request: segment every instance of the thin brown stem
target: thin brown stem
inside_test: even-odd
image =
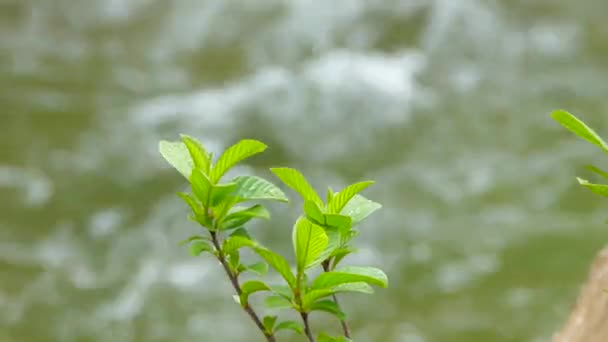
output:
[[[303,312],[299,313],[301,314],[302,320],[304,324],[304,327],[305,333],[307,337],[310,342],[315,342],[315,340],[310,328],[310,325],[308,319],[308,313]]]
[[[217,235],[213,230],[209,233],[211,234],[212,242],[218,253],[217,257],[223,267],[235,290],[238,295],[240,296],[242,292],[238,279],[237,275],[232,272],[227,262],[218,240]],[[247,303],[243,308],[246,312],[251,318],[264,335],[268,342],[276,342],[276,338],[272,332],[268,332],[265,328],[259,317],[252,307]]]
[[[340,319],[340,323],[345,337],[350,338],[351,338],[349,325],[348,324],[345,319]],[[322,264],[323,269],[326,273],[330,271],[330,260],[328,259],[329,260],[325,260]],[[338,308],[339,309],[341,310],[339,302],[337,297],[335,293],[332,296],[333,300]]]

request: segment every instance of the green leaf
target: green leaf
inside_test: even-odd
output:
[[[358,182],[348,186],[338,193],[334,195],[332,201],[328,203],[328,213],[338,214],[351,199],[360,192],[366,188],[375,183],[372,181],[366,181],[362,182]]]
[[[210,171],[211,161],[211,155],[206,150],[200,141],[194,138],[187,135],[182,134],[181,137],[183,142],[187,148],[192,161],[193,161],[194,167],[200,168],[204,173],[208,175]]]
[[[346,267],[333,271],[320,274],[315,280],[312,285],[312,289],[322,289],[334,287],[345,283],[364,282],[386,288],[388,285],[388,279],[385,273],[380,269],[372,267],[368,267],[350,266],[351,267]]]
[[[341,311],[337,304],[332,300],[322,300],[313,303],[308,309],[310,311],[322,311],[327,312],[336,316],[339,320],[344,320],[346,317],[345,312]]]
[[[586,140],[599,147],[606,152],[608,152],[608,146],[596,132],[589,127],[582,121],[573,115],[567,112],[562,110],[552,112],[552,117],[566,128],[580,137]]]
[[[201,236],[195,235],[194,236],[190,236],[188,239],[183,240],[178,243],[179,246],[182,246],[194,241],[198,240],[209,241],[209,238]]]
[[[291,287],[283,285],[271,285],[269,286],[273,292],[274,293],[285,298],[289,300],[293,299],[293,292],[291,288]]]
[[[228,262],[230,267],[232,271],[239,272],[240,267],[238,267],[243,265],[240,265],[240,254],[238,250],[234,251],[232,251],[228,256]]]
[[[212,186],[211,195],[209,206],[213,207],[218,205],[224,202],[236,188],[237,184],[233,182],[222,184],[217,184]]]
[[[274,331],[275,333],[282,330],[291,330],[301,335],[305,332],[301,324],[297,322],[289,320],[290,321],[284,321],[280,323],[275,327]]]
[[[288,202],[287,198],[281,189],[272,183],[262,178],[255,176],[240,176],[233,179],[232,182],[238,183],[233,195],[239,198],[239,202],[254,200],[272,200],[284,202]]]
[[[329,204],[332,200],[335,194],[331,187],[328,187],[326,197],[326,203],[328,203]]]
[[[305,293],[303,297],[302,298],[302,305],[305,309],[309,308],[312,304],[313,303],[322,298],[324,298],[336,293],[334,289],[333,288],[329,288],[327,289],[313,289]]]
[[[306,201],[312,201],[320,207],[324,206],[323,202],[315,191],[302,174],[298,170],[290,168],[271,168],[271,171],[277,175],[282,182],[295,191],[299,193],[302,198]]]
[[[252,249],[261,257],[283,277],[292,289],[296,286],[296,281],[295,277],[291,271],[290,267],[287,261],[281,256],[265,248],[261,247],[257,247]]]
[[[194,240],[190,245],[189,251],[192,256],[198,256],[203,252],[208,252],[214,254],[215,251],[213,247],[208,241],[202,240]]]
[[[274,332],[274,327],[276,323],[278,316],[274,315],[276,316],[265,316],[263,319],[263,324],[266,331],[271,333]]]
[[[240,303],[244,308],[248,303],[248,297],[252,294],[256,292],[265,291],[270,291],[270,288],[264,283],[260,281],[255,280],[251,280],[246,282],[241,285],[242,292],[240,296]]]
[[[321,210],[315,202],[308,200],[304,202],[304,204],[303,209],[308,219],[317,224],[322,225],[325,223],[325,219],[323,214]]]
[[[333,264],[332,268],[334,268],[348,255],[352,253],[357,250],[350,247],[347,247],[343,248],[335,249],[331,255],[334,259],[333,260]]]
[[[191,157],[187,147],[184,143],[180,142],[171,142],[162,140],[159,144],[159,151],[165,160],[187,179],[189,180],[191,175],[194,164]]]
[[[212,189],[212,185],[206,175],[204,175],[200,169],[196,168],[192,172],[190,179],[191,186],[194,194],[198,200],[202,203],[204,207],[209,207],[210,198]]]
[[[245,266],[245,267],[244,271],[248,271],[256,274],[260,276],[261,276],[265,275],[268,271],[268,264],[264,262],[258,262],[253,264]]]
[[[239,228],[235,230],[230,234],[230,237],[237,236],[246,238],[250,240],[252,240],[251,237],[247,231],[243,228]]]
[[[190,207],[194,214],[199,215],[203,213],[203,209],[201,205],[196,199],[195,197],[190,194],[181,192],[180,192],[176,194]]]
[[[333,229],[326,229],[325,232],[328,238],[328,242],[325,248],[321,254],[314,260],[311,267],[317,266],[330,257],[333,253],[340,245],[341,241],[340,234],[337,230]]]
[[[275,309],[279,309],[292,308],[293,304],[288,300],[283,297],[279,296],[269,296],[265,298],[264,303],[265,307]]]
[[[595,184],[591,183],[586,180],[579,178],[577,178],[578,182],[582,185],[588,188],[593,192],[602,196],[607,197],[608,197],[608,185],[602,184]]]
[[[229,254],[243,247],[248,247],[253,248],[257,246],[255,242],[246,237],[240,236],[232,236],[223,241],[222,249],[225,254]]]
[[[231,168],[243,160],[256,154],[263,152],[267,147],[265,144],[257,140],[245,139],[233,145],[223,152],[214,166],[211,172],[210,177],[211,181],[214,183],[218,182],[225,173]]]
[[[317,342],[352,342],[352,340],[348,338],[342,336],[334,337],[330,336],[323,332],[320,332],[317,339]]]
[[[343,232],[347,232],[351,229],[352,225],[352,220],[350,216],[343,215],[337,214],[325,214],[324,216],[325,222],[325,226],[335,228]]]
[[[364,282],[355,282],[353,283],[345,283],[334,287],[331,289],[335,292],[333,293],[348,292],[355,292],[368,294],[372,294],[374,293],[374,289],[368,284]]]
[[[297,264],[297,268],[299,273],[310,267],[315,266],[315,262],[326,247],[328,243],[328,237],[323,228],[313,223],[304,217],[300,217],[294,226],[293,233],[293,243]]]
[[[593,172],[605,178],[608,178],[608,172],[606,172],[592,165],[587,165],[586,168],[592,172]]]
[[[220,225],[220,230],[226,230],[240,227],[254,218],[259,218],[266,219],[270,218],[270,213],[261,205],[257,204],[248,208],[240,209],[231,213],[223,219]]]
[[[368,217],[374,212],[382,207],[380,204],[370,200],[360,195],[355,195],[345,206],[340,213],[347,216],[351,217],[352,221],[352,226],[354,227]]]

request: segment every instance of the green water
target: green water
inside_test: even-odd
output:
[[[358,341],[547,341],[565,319],[594,254],[608,241],[606,201],[577,186],[574,176],[593,178],[583,167],[590,163],[602,166],[602,152],[578,140],[549,119],[549,112],[560,107],[574,112],[607,137],[608,26],[604,18],[608,5],[599,1],[411,1],[270,1],[4,0],[0,8],[0,341],[259,341],[259,334],[230,298],[231,290],[215,261],[191,258],[175,243],[197,229],[185,219],[186,210],[173,194],[187,186],[158,156],[156,142],[183,132],[199,137],[216,152],[242,137],[260,138],[271,147],[240,170],[272,178],[267,167],[288,165],[301,168],[319,190],[363,179],[378,180],[366,195],[384,204],[384,209],[363,225],[358,246],[362,252],[349,263],[384,265],[392,284],[372,297],[354,296],[343,299]],[[271,206],[275,224],[258,223],[252,230],[261,241],[289,255],[290,225],[298,210],[297,204]],[[313,317],[315,327],[333,329],[338,325],[320,314]]]

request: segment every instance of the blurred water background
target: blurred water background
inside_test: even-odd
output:
[[[300,168],[320,191],[368,178],[379,182],[365,194],[385,207],[361,227],[360,254],[349,263],[383,265],[391,279],[391,287],[370,297],[352,295],[344,301],[358,341],[444,342],[546,341],[566,317],[594,254],[608,239],[606,201],[577,186],[574,176],[593,178],[582,166],[603,157],[600,151],[572,136],[548,117],[551,109],[568,109],[608,136],[608,87],[608,1],[533,0],[490,1],[480,0],[258,0],[0,0],[0,342],[92,341],[259,341],[259,333],[230,298],[231,290],[218,265],[209,258],[192,258],[176,243],[197,229],[186,218],[186,207],[173,195],[187,185],[157,154],[158,139],[176,139],[181,132],[199,137],[216,153],[244,136],[260,139],[271,145],[267,152],[240,169],[273,179],[267,167],[288,165]],[[288,254],[291,223],[299,209],[297,201],[288,206],[272,205],[273,226],[263,222],[252,227],[258,239]],[[315,316],[316,327],[336,327],[321,314]]]

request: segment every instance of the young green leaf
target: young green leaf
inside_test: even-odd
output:
[[[232,236],[223,241],[222,249],[225,254],[229,254],[240,249],[240,248],[247,247],[253,248],[257,246],[255,242],[246,237],[242,236]]]
[[[191,255],[194,256],[198,256],[203,252],[208,252],[213,254],[215,251],[213,247],[208,241],[202,240],[196,240],[192,242],[191,242],[189,250]]]
[[[596,132],[589,127],[582,121],[573,115],[567,112],[562,110],[552,112],[552,117],[566,128],[568,129],[580,137],[586,140],[599,147],[606,152],[608,152],[608,146]]]
[[[588,188],[593,192],[602,196],[607,197],[608,197],[608,185],[602,184],[595,184],[591,183],[586,180],[579,178],[577,178],[578,182],[582,185]]]
[[[192,172],[190,179],[191,184],[193,192],[197,199],[202,203],[204,207],[208,207],[209,205],[211,194],[212,186],[207,176],[203,174],[201,170],[196,167]]]
[[[313,223],[304,217],[300,217],[294,226],[293,233],[293,242],[297,265],[298,272],[302,272],[307,268],[315,266],[315,262],[325,249],[328,243],[328,237],[323,228]]]
[[[380,269],[372,267],[368,267],[350,266],[351,267],[346,267],[333,271],[320,274],[315,280],[312,285],[312,289],[322,289],[331,288],[345,283],[364,282],[386,288],[388,285],[388,279],[385,273]]]
[[[347,283],[324,289],[313,289],[305,293],[302,299],[302,304],[304,308],[308,308],[315,302],[322,298],[324,298],[337,293],[346,292],[356,292],[361,293],[370,294],[374,293],[373,288],[369,284],[362,282],[354,282],[352,283]]]
[[[243,228],[238,228],[231,233],[230,236],[231,237],[237,236],[246,238],[250,240],[252,240],[251,237],[247,231]]]
[[[187,239],[183,240],[178,243],[179,246],[182,246],[190,243],[191,242],[198,240],[209,241],[209,238],[197,235],[193,235],[195,236],[191,236]]]
[[[194,167],[200,168],[204,173],[208,175],[210,171],[211,161],[211,155],[206,150],[202,144],[196,139],[187,135],[182,134],[181,137],[183,142],[187,148],[194,165]]]
[[[264,304],[267,308],[278,309],[292,308],[293,304],[288,300],[283,297],[279,296],[269,296],[264,299]]]
[[[293,299],[293,292],[291,287],[290,286],[282,285],[270,285],[269,287],[271,288],[272,292],[286,299],[291,300]]]
[[[278,316],[274,315],[276,316],[265,316],[263,319],[263,325],[267,332],[271,333],[274,332],[274,327],[276,323]]]
[[[315,202],[308,200],[304,202],[304,204],[303,209],[308,219],[317,224],[322,225],[325,223],[325,219],[323,214],[321,210]]]
[[[371,181],[365,181],[363,182],[359,182],[348,186],[344,189],[338,193],[334,195],[333,199],[328,204],[328,213],[338,214],[351,199],[360,192],[375,182]]]
[[[162,140],[159,144],[159,151],[163,158],[181,174],[187,179],[189,180],[191,175],[194,164],[191,157],[187,147],[184,143],[180,142],[171,142]]]
[[[592,165],[587,165],[586,168],[592,172],[593,172],[605,178],[608,178],[608,172],[602,170]]]
[[[293,321],[283,321],[276,326],[274,330],[275,333],[282,330],[291,330],[301,335],[305,332],[301,324],[297,322]]]
[[[332,269],[336,267],[346,256],[352,253],[357,250],[350,247],[347,247],[334,250],[330,257],[333,257],[333,264]]]
[[[323,224],[327,227],[335,228],[344,233],[348,232],[352,226],[352,220],[350,216],[343,215],[337,214],[325,214],[324,216],[325,224]]]
[[[209,206],[213,207],[218,205],[224,202],[231,194],[236,188],[237,184],[233,182],[222,184],[217,184],[212,186]]]
[[[310,200],[317,204],[319,207],[323,207],[324,205],[322,201],[316,192],[301,173],[298,170],[290,168],[271,168],[271,170],[282,182],[295,191],[299,193],[302,198],[306,201]]]
[[[238,250],[235,250],[228,254],[228,262],[230,267],[232,271],[236,272],[240,272],[239,269],[241,269],[240,258],[240,254]]]
[[[263,152],[267,147],[265,144],[259,141],[250,139],[246,139],[238,142],[227,149],[224,152],[219,158],[212,170],[210,176],[211,181],[214,183],[218,182],[225,173],[231,168],[243,160],[256,154]]]
[[[241,202],[253,200],[271,200],[283,202],[288,202],[288,199],[280,188],[265,179],[255,176],[238,176],[231,181],[237,183],[237,186],[233,193],[234,196],[238,197],[238,201]]]
[[[351,217],[353,227],[360,223],[374,212],[382,207],[380,204],[370,200],[360,195],[355,195],[345,206],[341,211],[340,214],[345,215]]]
[[[256,247],[252,249],[261,257],[283,277],[291,288],[295,288],[296,284],[296,280],[293,274],[287,261],[281,256],[265,248],[261,247]]]
[[[323,311],[335,315],[338,319],[343,320],[347,317],[344,312],[340,310],[339,306],[332,300],[322,300],[313,303],[308,309],[310,311]]]
[[[265,291],[270,291],[270,288],[264,283],[260,281],[255,280],[251,280],[246,282],[241,285],[241,290],[242,292],[240,296],[240,302],[243,307],[247,305],[248,301],[248,297],[252,294],[256,292]]]
[[[220,230],[226,230],[240,227],[254,218],[259,218],[266,219],[270,218],[270,213],[261,205],[257,204],[248,208],[239,208],[238,210],[231,213],[223,219],[220,225]]]
[[[253,264],[245,266],[244,270],[242,271],[246,271],[251,272],[257,274],[258,276],[262,276],[266,274],[268,271],[268,264],[264,262],[258,262]]]

